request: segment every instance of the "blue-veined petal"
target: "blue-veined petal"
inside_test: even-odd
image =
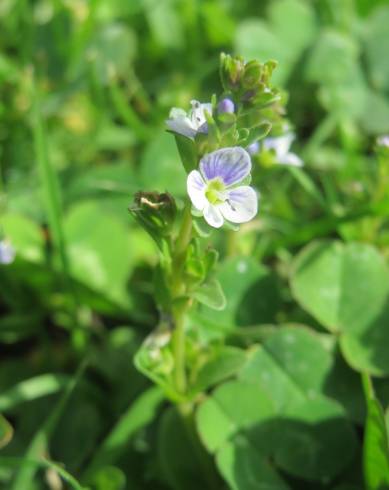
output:
[[[224,221],[221,211],[221,205],[213,205],[207,201],[203,211],[204,217],[207,223],[211,226],[215,228],[219,228],[223,225]]]
[[[205,196],[206,185],[199,171],[194,170],[189,173],[187,180],[187,191],[190,198],[195,208],[202,211],[207,203],[208,202]]]
[[[227,187],[238,184],[246,177],[250,174],[251,168],[251,161],[250,156],[247,151],[240,147],[230,147],[221,149],[206,155],[200,160],[200,170],[203,176],[206,181],[212,180],[219,177]]]
[[[192,126],[191,120],[187,117],[185,113],[183,114],[177,114],[172,117],[172,112],[171,117],[166,120],[166,124],[170,130],[176,133],[180,134],[189,138],[193,138],[196,134],[196,130]]]
[[[258,210],[258,196],[254,189],[248,186],[241,186],[234,189],[230,189],[228,192],[228,198],[224,203],[219,206],[221,212],[225,219],[233,223],[244,223],[249,221],[254,218]]]

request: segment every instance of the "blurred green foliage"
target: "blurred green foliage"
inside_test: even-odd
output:
[[[0,238],[6,237],[16,250],[16,262],[0,266],[0,488],[16,490],[73,489],[115,490],[134,489],[287,489],[376,490],[388,488],[389,319],[389,153],[375,151],[375,138],[389,132],[389,3],[384,0],[0,0]],[[216,231],[209,239],[222,254],[218,274],[228,306],[221,312],[202,306],[191,313],[188,337],[193,378],[192,388],[196,406],[195,418],[185,421],[133,365],[134,354],[159,321],[152,278],[157,251],[151,240],[128,215],[128,204],[139,189],[172,193],[179,203],[185,192],[185,176],[172,136],[165,132],[164,122],[172,106],[187,108],[192,98],[205,102],[218,86],[218,61],[221,50],[252,58],[278,60],[273,80],[289,93],[288,114],[297,135],[296,149],[305,161],[305,169],[256,167],[255,184],[261,192],[260,216],[237,234]],[[364,390],[358,373],[364,373]]]

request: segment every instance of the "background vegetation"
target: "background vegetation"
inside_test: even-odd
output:
[[[389,488],[389,467],[384,412],[389,403],[389,271],[389,158],[385,149],[376,152],[375,138],[389,132],[389,4],[384,0],[197,0],[1,0],[0,9],[0,232],[16,249],[15,263],[0,266],[0,488],[16,490],[79,488],[84,485],[97,490],[144,489],[330,489],[345,490]],[[229,303],[222,313],[202,308],[192,314],[191,323],[203,345],[213,345],[226,367],[221,375],[208,366],[196,380],[205,392],[194,420],[203,445],[188,438],[188,432],[161,392],[133,367],[134,355],[158,321],[151,276],[157,253],[150,238],[130,219],[127,208],[136,190],[170,191],[178,200],[185,194],[185,178],[172,137],[165,132],[164,122],[172,106],[187,108],[191,99],[206,100],[219,89],[218,60],[220,51],[238,53],[249,59],[278,60],[273,82],[289,91],[288,115],[298,135],[294,149],[306,162],[303,170],[278,166],[258,168],[255,184],[262,193],[259,218],[236,234],[215,231],[209,241],[223,252],[218,274]],[[211,390],[230,375],[236,377]]]

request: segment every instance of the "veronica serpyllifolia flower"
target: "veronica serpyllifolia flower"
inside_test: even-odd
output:
[[[174,132],[193,139],[197,133],[207,133],[208,129],[206,120],[205,111],[212,115],[212,103],[206,103],[203,104],[193,99],[191,102],[192,107],[188,113],[179,108],[172,108],[169,115],[169,119],[166,120],[166,124],[170,130]]]
[[[258,206],[258,198],[254,189],[246,184],[250,180],[251,164],[250,155],[242,147],[231,147],[221,149],[205,155],[200,161],[199,170],[194,170],[189,173],[187,180],[187,190],[193,205],[197,210],[202,212],[205,219],[210,226],[217,228],[221,227],[225,220],[235,223],[244,223],[249,221],[257,214]]]
[[[268,137],[263,140],[262,145],[263,149],[267,150],[271,150],[275,152],[276,163],[295,166],[300,167],[303,165],[303,161],[295,154],[289,151],[292,144],[295,138],[294,134],[289,132],[284,135],[277,137]]]
[[[11,244],[6,240],[0,240],[0,264],[2,264],[6,265],[11,264],[14,260],[16,254],[15,250]]]

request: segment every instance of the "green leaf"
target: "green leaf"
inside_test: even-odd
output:
[[[289,410],[284,414],[277,424],[280,440],[276,447],[274,456],[276,465],[291,474],[308,480],[325,481],[333,478],[341,472],[351,461],[355,453],[357,440],[353,429],[345,417],[343,409],[334,401],[324,397],[319,397],[305,401]]]
[[[96,73],[101,84],[109,84],[112,76],[118,75],[125,76],[128,72],[130,68],[132,60],[136,53],[136,38],[135,33],[126,25],[118,22],[114,22],[104,25],[95,31],[95,37],[89,47],[88,52],[89,58],[94,61]]]
[[[66,387],[70,380],[67,376],[54,374],[50,373],[37,376],[20,382],[14,385],[6,391],[0,394],[0,411],[6,411],[11,409],[19,404],[34,400],[40,397],[47,396],[62,390]]]
[[[296,0],[282,0],[275,2],[270,2],[268,12],[269,22],[252,18],[245,20],[237,27],[235,41],[235,51],[240,53],[247,59],[258,59],[262,62],[274,59],[279,63],[272,78],[275,84],[285,84],[291,73],[295,64],[307,46],[311,43],[316,32],[315,12],[308,2]]]
[[[317,241],[306,247],[294,260],[291,278],[292,292],[301,306],[314,316],[321,324],[331,331],[351,332],[371,323],[382,310],[389,292],[389,272],[384,260],[375,248],[369,245],[353,243],[344,245],[340,242],[334,241]]]
[[[213,481],[213,471],[210,458],[197,440],[190,420],[186,419],[184,415],[179,414],[176,407],[169,407],[163,414],[160,420],[158,431],[158,462],[164,479],[167,483],[169,488],[176,490],[197,490],[200,488],[218,488],[215,483],[209,484],[207,480]]]
[[[12,439],[13,433],[13,429],[11,425],[5,418],[1,413],[0,415],[0,449],[7,445],[10,441]]]
[[[73,206],[65,217],[64,226],[68,247],[72,275],[93,290],[102,293],[117,304],[128,306],[129,302],[127,291],[127,281],[129,276],[131,263],[131,239],[124,224],[114,216],[104,210],[103,206],[95,201],[85,201]]]
[[[240,380],[225,383],[212,392],[212,396],[206,399],[200,406],[197,412],[197,425],[202,441],[209,451],[216,452],[226,442],[233,436],[238,434],[246,428],[265,420],[269,419],[277,413],[274,404],[269,398],[266,392],[256,384],[246,381]],[[266,443],[262,440],[262,452],[266,454]]]
[[[358,45],[354,39],[344,34],[332,29],[324,30],[321,33],[311,53],[306,66],[306,75],[309,80],[317,82],[321,84],[338,84],[350,78],[350,74],[354,73],[359,53]]]
[[[222,284],[227,303],[223,311],[214,312],[211,308],[201,307],[199,311],[192,314],[194,321],[206,330],[205,334],[210,335],[232,330],[237,326],[250,325],[261,323],[269,323],[273,321],[279,302],[279,289],[274,275],[265,267],[252,258],[240,256],[229,259],[220,265],[215,278]]]
[[[210,452],[215,453],[218,468],[225,479],[234,489],[241,490],[260,488],[266,488],[287,489],[288,487],[271,467],[266,459],[268,452],[269,441],[272,436],[271,431],[262,431],[260,424],[265,424],[276,414],[274,405],[267,395],[258,385],[242,381],[230,381],[217,388],[200,406],[196,415],[197,428],[204,444]]]
[[[195,144],[193,140],[182,135],[174,134],[175,139],[178,151],[182,162],[186,172],[188,173],[197,168],[198,164],[198,157],[196,148]]]
[[[141,160],[140,177],[140,183],[144,189],[149,191],[168,192],[172,194],[185,195],[186,175],[185,171],[179,160],[179,156],[177,152],[177,148],[171,134],[161,131],[160,133],[156,132],[153,138],[147,146],[144,152]]]
[[[1,217],[1,227],[5,235],[11,242],[16,251],[16,254],[19,255],[25,259],[34,262],[41,262],[43,259],[43,251],[44,243],[43,234],[37,223],[22,215],[10,213]]]
[[[222,289],[219,281],[211,279],[196,289],[193,296],[196,300],[210,308],[217,310],[223,310],[226,306],[226,299]]]
[[[291,488],[282,479],[276,472],[271,464],[261,459],[252,444],[246,439],[239,439],[231,443],[226,443],[219,451],[216,458],[218,468],[232,490],[287,490]]]
[[[389,274],[386,262],[376,249],[370,245],[354,243],[344,244],[334,241],[317,241],[305,248],[296,258],[292,270],[291,284],[293,294],[302,307],[312,314],[327,329],[340,333],[340,345],[347,362],[355,369],[377,375],[389,374],[389,360],[384,346],[389,342],[389,332],[386,327],[389,316]]]
[[[158,4],[153,0],[144,0],[142,3],[145,11],[145,15],[148,22],[150,31],[158,49],[178,49],[183,47],[185,38],[184,35],[183,25],[178,14],[179,10],[176,4],[176,0],[167,0]]]
[[[283,327],[269,336],[253,354],[241,372],[239,378],[247,382],[257,383],[273,402],[276,408],[278,416],[262,429],[270,432],[273,436],[268,442],[269,446],[268,450],[279,467],[293,475],[311,480],[326,480],[334,477],[350,462],[355,452],[356,438],[352,428],[346,419],[344,410],[339,404],[323,395],[327,389],[327,379],[333,364],[332,357],[328,347],[328,337],[319,335],[301,327]]]
[[[216,352],[206,363],[200,370],[198,374],[194,385],[191,390],[194,392],[199,392],[204,391],[237,373],[243,366],[247,359],[246,352],[237,348],[228,346],[224,346],[216,351]]]
[[[113,466],[105,466],[98,469],[94,476],[93,481],[93,490],[125,490],[126,486],[126,479],[125,475],[122,470]]]
[[[374,394],[372,387],[371,381],[366,374],[363,378],[368,412],[365,428],[363,452],[363,463],[366,486],[367,490],[383,490],[389,487],[389,450],[388,435],[383,410],[380,403]]]
[[[333,362],[331,352],[326,348],[327,336],[322,336],[305,327],[295,327],[287,326],[276,330],[254,351],[239,376],[246,381],[258,383],[270,394],[278,409],[283,411],[296,404],[300,405],[306,398],[311,398],[322,393],[328,375],[331,370]]]
[[[375,10],[367,20],[363,38],[370,75],[374,88],[383,91],[389,89],[389,61],[387,55],[389,48],[389,41],[387,29],[389,21],[389,6],[383,6]]]

